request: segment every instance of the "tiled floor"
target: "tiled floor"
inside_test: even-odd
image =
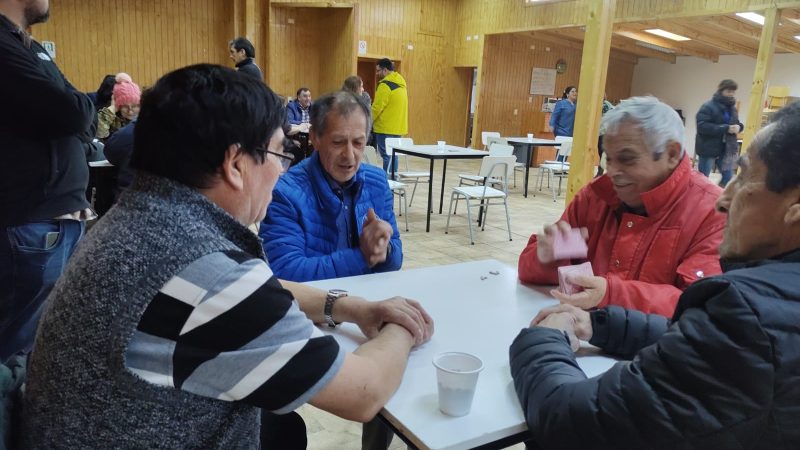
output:
[[[522,196],[522,173],[517,173],[517,186],[510,189],[509,208],[513,241],[509,241],[502,206],[494,206],[490,210],[485,232],[475,229],[475,245],[470,245],[463,201],[459,207],[459,213],[451,219],[449,234],[444,233],[450,188],[458,184],[457,173],[477,174],[480,162],[472,160],[453,160],[448,163],[448,169],[443,214],[438,215],[438,197],[441,187],[441,162],[436,162],[434,179],[434,213],[431,218],[431,233],[425,233],[425,206],[427,199],[427,185],[420,185],[409,211],[409,232],[402,231],[404,224],[402,216],[397,218],[404,247],[404,258],[403,269],[449,264],[460,262],[492,258],[514,266],[531,233],[541,229],[544,224],[552,223],[560,217],[564,207],[564,193],[554,203],[549,191],[536,192],[535,197],[533,189],[537,171],[531,169],[530,180],[531,189],[527,199]],[[310,406],[304,406],[299,411],[306,421],[308,432],[308,448],[314,450],[360,450],[361,424],[346,421]],[[410,159],[412,170],[428,170],[427,161]],[[405,448],[400,438],[395,438],[390,449],[401,449]],[[521,444],[510,448],[522,449]]]

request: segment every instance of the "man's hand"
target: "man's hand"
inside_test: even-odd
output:
[[[728,133],[731,134],[738,134],[740,130],[740,128],[738,124],[728,125]]]
[[[394,297],[389,299],[377,302],[365,302],[359,304],[359,308],[354,321],[368,338],[374,338],[386,324],[393,323],[401,326],[408,330],[414,338],[416,346],[426,342],[431,338],[434,328],[433,320],[430,316],[417,301],[400,297]]]
[[[581,340],[587,341],[591,339],[593,332],[590,315],[588,312],[574,306],[565,304],[542,309],[532,321],[530,326],[541,326],[571,332],[559,327],[559,325],[569,326],[574,336]],[[571,321],[567,321],[566,315],[571,316]]]
[[[567,275],[567,280],[575,285],[583,286],[584,291],[573,294],[564,294],[557,290],[551,290],[550,293],[563,304],[569,304],[584,309],[590,309],[596,307],[604,299],[608,286],[608,282],[605,277],[597,276],[589,276],[583,275],[573,276]]]
[[[378,218],[373,209],[371,207],[368,212],[362,228],[362,232],[359,238],[359,247],[367,263],[370,268],[385,261],[387,257],[387,251],[393,230],[389,223]]]
[[[537,234],[537,255],[541,264],[546,265],[555,261],[553,250],[553,243],[557,234],[560,233],[568,234],[572,228],[568,222],[564,221],[560,221],[554,224],[545,226],[542,233]],[[588,239],[588,229],[584,227],[580,228],[583,239]]]

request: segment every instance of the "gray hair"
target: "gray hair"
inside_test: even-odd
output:
[[[336,113],[344,117],[349,116],[352,112],[360,110],[364,115],[366,119],[366,132],[368,138],[372,126],[370,109],[361,98],[349,91],[341,90],[326,94],[316,100],[312,105],[310,109],[310,119],[311,129],[319,136],[324,135],[327,125],[327,118],[330,113]]]
[[[669,143],[676,142],[681,146],[681,158],[685,153],[684,144],[685,136],[683,124],[677,112],[671,107],[652,96],[639,96],[624,100],[616,107],[608,112],[602,117],[601,126],[601,134],[617,134],[621,126],[634,125],[640,127],[644,135],[644,140],[655,159],[659,159]]]

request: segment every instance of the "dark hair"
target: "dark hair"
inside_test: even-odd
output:
[[[229,42],[229,47],[233,47],[237,51],[244,50],[247,57],[255,58],[255,50],[253,44],[247,39],[243,37],[238,37]]]
[[[296,92],[296,97],[299,97],[302,93],[307,91],[310,92],[310,89],[306,87],[300,87]]]
[[[263,154],[254,149],[263,146],[283,124],[286,113],[277,95],[257,78],[217,65],[199,64],[179,69],[164,76],[142,95],[141,109],[134,132],[134,149],[131,161],[131,167],[182,183],[194,188],[204,188],[212,185],[217,170],[221,166],[230,145],[240,143],[240,150],[263,162]]]
[[[720,93],[725,90],[727,89],[731,89],[735,91],[738,90],[738,85],[734,80],[730,79],[725,79],[720,82],[718,86],[717,92]]]
[[[577,87],[575,86],[569,86],[565,88],[562,95],[562,99],[566,99],[568,97],[568,93],[573,89],[577,89]]]
[[[766,185],[769,190],[778,193],[788,189],[800,186],[800,142],[797,137],[800,136],[800,102],[796,102],[784,107],[774,114],[770,122],[772,130],[760,139],[757,145],[757,155],[765,164],[767,168]]]
[[[98,111],[106,107],[110,106],[112,98],[113,88],[116,83],[115,76],[109,74],[104,76],[104,77],[96,92],[96,102],[95,106]]]
[[[394,64],[390,59],[386,58],[382,58],[377,62],[377,66],[387,70],[394,71]]]
[[[336,113],[343,117],[347,117],[354,111],[361,111],[364,115],[366,119],[367,138],[371,129],[371,116],[369,107],[354,93],[349,91],[341,90],[326,94],[316,100],[312,105],[309,112],[310,116],[311,129],[316,134],[321,136],[325,133],[327,125],[327,117],[332,113]]]
[[[343,84],[342,89],[343,90],[355,93],[357,93],[358,88],[364,83],[361,78],[355,75],[353,75],[345,79]]]

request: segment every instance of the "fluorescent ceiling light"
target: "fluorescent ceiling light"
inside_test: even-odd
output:
[[[686,37],[660,29],[646,29],[645,32],[662,37],[676,41],[687,41],[692,39]]]
[[[794,37],[795,39],[800,40],[800,35],[795,35]]]
[[[765,20],[764,16],[756,13],[750,12],[746,12],[742,13],[736,13],[737,16],[756,23],[760,25],[764,24]]]

